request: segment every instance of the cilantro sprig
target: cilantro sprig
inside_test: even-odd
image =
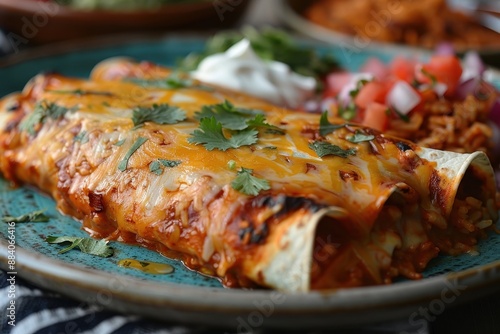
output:
[[[126,170],[128,166],[128,162],[131,157],[148,139],[149,138],[139,137],[130,148],[129,150],[124,157],[120,162],[118,166],[119,171],[124,171]]]
[[[38,126],[43,123],[49,118],[55,120],[63,117],[66,113],[74,111],[78,108],[76,107],[68,108],[64,106],[57,105],[56,103],[50,103],[46,101],[43,101],[36,104],[32,113],[25,117],[19,125],[19,129],[32,135],[36,135]]]
[[[189,143],[198,144],[203,144],[209,150],[218,149],[224,151],[230,148],[237,148],[242,146],[255,144],[259,133],[259,129],[263,129],[266,133],[280,134],[284,134],[285,130],[273,125],[267,123],[265,116],[261,110],[246,109],[235,107],[230,101],[226,100],[222,103],[203,107],[202,110],[196,113],[196,118],[200,120],[200,124],[199,128],[193,132],[188,140]],[[223,129],[231,130],[232,134],[229,138],[225,135]]]
[[[162,174],[165,167],[170,168],[176,167],[182,163],[180,160],[174,160],[158,159],[150,163],[149,168],[150,172],[151,172],[157,175],[161,175]]]
[[[356,130],[354,134],[352,136],[345,138],[349,141],[353,143],[357,143],[369,141],[373,140],[375,137],[374,135],[370,135],[363,132],[359,130]]]
[[[344,158],[346,158],[351,155],[355,155],[356,151],[354,148],[348,149],[342,149],[341,147],[332,144],[328,142],[320,141],[315,141],[308,146],[317,153],[317,155],[322,158],[322,157],[330,155],[338,156]]]
[[[98,240],[87,237],[88,238],[83,238],[67,236],[49,236],[44,240],[50,244],[71,243],[69,246],[59,251],[59,255],[65,253],[77,247],[81,252],[88,254],[103,257],[109,257],[113,255],[114,251],[108,244],[108,240]]]
[[[223,151],[232,148],[238,148],[242,146],[252,145],[257,142],[258,131],[252,128],[248,128],[244,130],[235,133],[229,138],[224,135],[222,125],[214,116],[201,119],[199,128],[194,131],[188,139],[188,142],[196,145],[203,144],[206,149],[210,151],[216,149]]]
[[[333,124],[329,122],[328,117],[328,112],[324,111],[321,116],[319,125],[320,123],[319,131],[320,135],[324,137],[325,136],[340,128],[344,127],[347,124]]]
[[[89,139],[87,131],[82,131],[79,133],[73,138],[75,142],[80,142],[82,144],[86,143],[90,140]]]
[[[188,75],[184,75],[177,73],[173,73],[168,76],[164,78],[156,79],[129,78],[127,80],[136,84],[143,87],[148,88],[150,87],[168,89],[177,89],[186,88],[194,86],[194,83],[192,79],[190,79]]]
[[[8,215],[1,218],[2,221],[7,222],[13,222],[17,223],[26,222],[48,222],[50,218],[46,215],[44,214],[45,210],[38,210],[36,211],[30,212],[16,217]]]
[[[151,122],[159,124],[175,124],[182,121],[186,119],[186,112],[180,108],[175,106],[171,106],[167,104],[154,104],[150,107],[136,107],[133,112],[132,120],[136,128],[141,126],[147,122]]]
[[[267,180],[258,178],[253,175],[253,169],[250,169],[242,167],[237,173],[237,177],[233,180],[231,184],[233,188],[238,191],[247,195],[255,196],[259,194],[262,190],[269,190],[270,188],[269,182]]]

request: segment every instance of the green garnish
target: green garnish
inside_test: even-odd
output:
[[[64,116],[68,112],[76,111],[76,107],[69,108],[62,106],[60,106],[54,103],[49,103],[45,101],[36,104],[33,111],[30,115],[23,119],[19,126],[20,131],[24,131],[29,133],[31,135],[35,135],[37,131],[36,129],[38,125],[45,122],[48,117],[55,120]]]
[[[81,144],[87,143],[89,140],[89,138],[86,131],[83,131],[74,137],[74,141],[78,141],[82,143]]]
[[[409,116],[404,114],[393,108],[393,112],[402,120],[406,123],[409,123],[410,122],[410,118]]]
[[[328,117],[328,112],[324,111],[321,116],[320,119],[320,126],[319,131],[320,135],[324,137],[325,136],[340,128],[344,127],[347,124],[342,124],[336,125],[329,122]]]
[[[199,129],[197,129],[192,133],[190,138],[188,138],[188,142],[196,145],[203,144],[207,150],[217,149],[223,151],[232,148],[238,148],[243,146],[256,144],[257,140],[258,131],[254,129],[250,128],[235,133],[228,139],[224,134],[222,124],[213,116],[201,119]]]
[[[423,68],[421,68],[421,73],[425,76],[431,80],[431,85],[434,86],[436,85],[438,81],[436,76],[432,74]]]
[[[346,106],[339,105],[338,110],[338,116],[346,120],[351,120],[356,116],[357,110],[357,109],[354,103],[351,102]]]
[[[245,194],[254,196],[258,195],[260,191],[265,190],[269,190],[270,186],[268,180],[260,179],[252,175],[254,170],[242,167],[237,173],[237,177],[233,180],[231,184],[234,189]]]
[[[370,135],[366,134],[359,130],[356,130],[354,134],[354,135],[351,136],[347,138],[347,140],[353,143],[358,143],[362,142],[369,141],[373,140],[375,137],[374,135]]]
[[[113,145],[116,146],[121,146],[125,143],[126,139],[123,139],[118,141]]]
[[[254,118],[247,121],[247,125],[252,128],[264,128],[266,133],[282,135],[285,134],[285,130],[276,126],[270,124],[266,122],[266,117],[262,114],[257,114]]]
[[[214,117],[217,121],[221,123],[224,128],[232,130],[242,130],[248,127],[247,121],[258,114],[263,112],[259,110],[252,110],[250,109],[236,108],[230,101],[226,100],[222,103],[213,105],[206,105],[202,107],[201,111],[196,113],[196,119],[200,120],[204,118]]]
[[[182,163],[181,162],[180,160],[174,160],[158,159],[152,162],[151,162],[149,166],[149,170],[153,173],[157,175],[161,175],[163,173],[164,167],[172,168],[177,166]]]
[[[90,238],[84,238],[65,236],[49,236],[44,240],[51,244],[67,243],[68,242],[72,244],[58,252],[59,254],[63,254],[76,247],[80,248],[80,251],[87,254],[94,255],[102,257],[109,257],[113,255],[114,251],[108,244],[108,240],[98,240]]]
[[[24,222],[47,222],[49,221],[49,217],[44,214],[45,210],[38,210],[15,217],[11,216],[6,216],[2,217],[2,221],[7,222],[13,222],[17,223]]]
[[[245,38],[249,40],[253,49],[260,58],[270,61],[278,61],[287,64],[294,71],[307,76],[312,76],[319,78],[331,72],[339,66],[331,55],[319,55],[314,48],[298,44],[285,32],[281,30],[269,28],[259,31],[251,27],[247,27],[241,32],[231,31],[217,34],[206,43],[205,50],[201,53],[193,53],[189,55],[180,62],[180,66],[187,71],[195,70],[203,59],[213,54],[225,52],[232,46]]]
[[[166,104],[154,104],[150,107],[138,107],[133,110],[133,114],[132,119],[135,127],[142,126],[146,122],[153,122],[159,124],[175,124],[186,119],[186,112],[180,108]]]
[[[145,88],[152,87],[167,89],[178,89],[191,87],[194,85],[193,80],[187,78],[183,78],[178,74],[172,74],[167,77],[160,79],[149,79],[131,78],[127,80]]]
[[[356,151],[355,149],[343,149],[340,147],[327,142],[321,141],[316,141],[310,144],[309,143],[309,147],[316,152],[319,157],[323,157],[329,155],[333,155],[345,158],[349,156],[350,155],[355,155]]]
[[[48,90],[48,92],[61,94],[65,94],[80,95],[78,96],[85,95],[95,95],[112,97],[115,95],[114,94],[110,92],[96,91],[88,90],[76,89],[74,90]]]
[[[356,83],[356,87],[355,89],[350,91],[349,94],[352,99],[353,99],[358,95],[360,91],[363,87],[365,85],[370,81],[365,79],[361,79]]]
[[[201,111],[196,113],[196,118],[199,119],[214,117],[217,121],[221,123],[222,127],[231,130],[243,130],[249,128],[265,128],[267,133],[284,134],[284,130],[276,126],[267,123],[263,111],[259,110],[247,109],[235,107],[230,101],[226,100],[222,103],[213,105],[203,106]]]
[[[118,169],[121,171],[125,171],[127,168],[130,157],[134,154],[137,149],[145,143],[148,139],[143,137],[139,137],[134,143],[126,154],[124,158],[119,162]]]
[[[230,160],[229,162],[228,160],[227,166],[230,170],[234,170],[236,167],[236,162],[234,160]]]

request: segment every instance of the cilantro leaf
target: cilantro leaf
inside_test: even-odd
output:
[[[125,143],[126,139],[123,139],[118,141],[113,145],[116,146],[121,146]]]
[[[109,257],[113,255],[114,251],[108,244],[108,240],[98,240],[90,238],[84,238],[65,236],[49,236],[44,240],[51,244],[67,243],[71,243],[71,245],[59,251],[59,255],[65,253],[74,248],[78,247],[80,251],[87,254],[94,255],[102,257]]]
[[[346,106],[344,106],[340,105],[338,108],[338,115],[342,118],[349,121],[350,120],[351,120],[356,116],[357,110],[357,109],[354,103],[351,103]]]
[[[407,115],[402,113],[394,108],[393,107],[393,112],[403,121],[406,123],[409,123],[410,121],[410,117]],[[390,108],[389,111],[390,113]]]
[[[130,158],[140,146],[142,146],[148,139],[143,137],[139,137],[134,143],[126,154],[124,158],[119,162],[118,169],[121,171],[125,171],[127,168],[128,162]]]
[[[10,216],[5,216],[1,219],[5,222],[13,222],[17,223],[24,222],[47,222],[49,221],[49,217],[44,214],[45,210],[38,210],[32,212],[21,215],[16,217]]]
[[[153,122],[159,124],[175,124],[186,119],[186,112],[180,108],[166,104],[153,104],[153,107],[138,107],[133,110],[133,114],[132,119],[135,127],[141,126],[146,122]]]
[[[89,140],[88,136],[86,131],[82,131],[74,137],[74,141],[78,141],[82,143],[81,144],[87,143]]]
[[[319,157],[323,157],[329,155],[333,155],[345,158],[349,156],[350,155],[355,155],[356,151],[355,149],[349,149],[345,150],[338,146],[327,142],[321,141],[316,141],[310,144],[309,143],[309,147],[316,152]]]
[[[151,87],[169,89],[178,89],[192,87],[194,84],[193,80],[189,78],[189,75],[184,73],[173,73],[164,78],[156,79],[130,78],[125,79],[140,86],[147,88]]]
[[[45,101],[36,104],[32,113],[25,117],[19,125],[20,131],[24,131],[29,133],[31,135],[35,135],[37,131],[36,129],[39,124],[44,123],[47,118],[56,119],[60,118],[68,112],[76,111],[76,107],[69,108],[52,103],[48,103]]]
[[[428,78],[431,82],[431,86],[434,87],[437,83],[438,81],[436,76],[429,72],[424,68],[421,68],[421,73]]]
[[[80,96],[85,95],[94,95],[112,97],[116,95],[114,93],[103,91],[83,90],[81,89],[76,89],[72,90],[48,90],[48,92],[60,94],[68,94]]]
[[[245,194],[254,196],[258,195],[260,191],[265,190],[269,190],[270,186],[268,181],[264,179],[260,179],[252,175],[254,170],[242,167],[237,173],[237,177],[233,180],[231,184],[234,189]]]
[[[161,175],[163,173],[163,169],[162,166],[165,167],[172,168],[177,166],[182,163],[181,162],[180,160],[174,160],[158,159],[152,162],[151,162],[149,166],[149,170],[153,173],[157,175]]]
[[[355,130],[357,131],[351,136],[347,138],[347,140],[353,143],[358,143],[362,142],[369,141],[373,140],[375,137],[374,135],[370,135],[366,134],[359,130]]]
[[[270,124],[266,122],[266,117],[262,114],[257,114],[254,118],[247,121],[247,125],[250,127],[255,128],[265,128],[267,133],[277,134],[281,135],[285,134],[285,130],[276,126]]]
[[[223,132],[221,123],[213,116],[212,117],[202,118],[200,121],[200,127],[193,132],[188,140],[189,143],[196,144],[203,144],[207,150],[217,149],[223,151],[232,148],[237,148],[242,146],[255,144],[257,140],[258,131],[251,129],[247,129],[233,134],[230,138],[226,138]]]
[[[262,111],[249,109],[239,108],[235,107],[230,101],[226,100],[222,103],[213,105],[209,105],[203,106],[201,111],[196,113],[196,119],[200,120],[203,118],[215,117],[216,120],[221,123],[224,128],[232,130],[243,130],[248,127],[247,120],[256,115],[264,113]]]
[[[344,127],[347,124],[342,124],[336,125],[329,122],[328,117],[328,112],[324,111],[321,116],[320,119],[320,126],[319,131],[320,135],[324,137],[325,136],[340,128]]]

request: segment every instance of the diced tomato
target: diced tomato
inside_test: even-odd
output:
[[[396,57],[391,63],[390,66],[391,72],[396,79],[403,80],[410,83],[414,80],[415,76],[415,68],[417,64],[416,61],[400,57]]]
[[[383,103],[385,100],[385,96],[387,92],[385,85],[379,82],[372,81],[365,84],[356,96],[354,100],[355,104],[359,107],[364,109],[368,107],[371,102],[376,102]]]
[[[426,83],[432,83],[433,79],[434,79],[448,86],[447,94],[454,92],[458,84],[462,74],[462,67],[458,58],[453,55],[434,55],[427,64],[424,64],[421,71],[417,71],[416,75],[419,82]]]
[[[375,102],[370,102],[367,107],[364,114],[364,118],[362,122],[363,125],[380,131],[384,131],[387,129],[389,121],[389,117],[387,114],[387,106],[383,104]]]
[[[351,80],[353,74],[348,72],[335,72],[328,75],[326,79],[326,88],[324,94],[325,97],[332,97],[337,95]]]
[[[377,58],[369,58],[365,64],[364,64],[360,70],[361,73],[368,73],[373,75],[375,79],[379,80],[383,80],[387,77],[389,73],[389,69],[387,67],[382,61]]]

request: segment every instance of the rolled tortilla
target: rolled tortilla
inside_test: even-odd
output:
[[[36,76],[20,94],[9,95],[0,102],[0,169],[5,178],[19,184],[30,184],[51,195],[62,212],[82,221],[84,229],[94,237],[140,244],[183,261],[188,267],[220,278],[227,287],[263,286],[291,292],[387,283],[399,275],[417,279],[429,261],[441,251],[455,254],[471,250],[498,218],[494,202],[493,173],[483,154],[463,155],[424,149],[356,125],[342,125],[340,120],[330,120],[342,126],[327,134],[319,134],[319,116],[285,110],[247,96],[214,88],[200,87],[195,82],[189,87],[165,87],[156,75],[168,75],[168,70],[146,63],[138,64],[120,59],[97,66],[89,80],[69,78],[54,74]],[[236,107],[261,113],[269,124],[282,128],[284,133],[269,133],[261,129],[256,143],[226,150],[209,150],[188,140],[200,125],[196,115],[204,106],[220,104],[230,100]],[[132,119],[133,109],[151,107],[155,104],[166,104],[185,110],[186,118],[174,124],[160,124],[152,120],[135,127]],[[253,176],[268,183],[270,187],[251,195],[235,188],[233,182],[243,168],[251,170]],[[337,146],[345,155],[319,155],[310,145],[317,142]],[[360,132],[372,139],[356,143],[349,141],[353,135]],[[462,226],[452,223],[457,211],[474,213],[464,215]],[[178,162],[170,166],[152,165],[161,160]],[[474,189],[459,186],[463,180],[475,183]],[[50,114],[50,108],[65,112]]]

